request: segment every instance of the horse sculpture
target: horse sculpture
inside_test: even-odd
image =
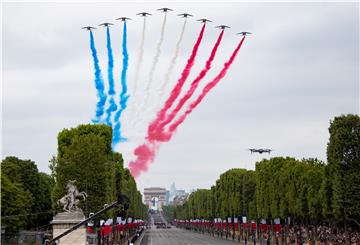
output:
[[[66,186],[67,190],[67,194],[61,198],[57,201],[58,205],[62,205],[63,206],[63,210],[67,212],[78,211],[81,209],[76,206],[78,205],[80,201],[78,198],[82,197],[84,201],[86,199],[87,195],[85,192],[79,192],[76,186],[75,185],[76,180],[69,180]]]

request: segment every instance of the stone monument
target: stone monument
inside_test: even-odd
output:
[[[56,202],[63,207],[64,212],[59,213],[55,216],[51,222],[53,230],[53,237],[56,237],[70,228],[86,219],[81,209],[77,207],[79,203],[81,196],[85,200],[88,195],[84,192],[79,192],[75,184],[76,180],[69,180],[66,186],[67,190],[67,194],[60,199]],[[82,226],[61,238],[58,244],[65,245],[79,245],[86,244],[86,227]]]

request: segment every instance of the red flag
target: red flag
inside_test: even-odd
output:
[[[93,227],[92,226],[88,226],[87,229],[87,233],[90,234],[93,232]]]
[[[265,224],[261,224],[261,230],[264,232],[266,232],[267,228],[267,225]]]
[[[281,224],[276,224],[276,227],[275,225],[276,232],[281,232]]]
[[[110,225],[105,225],[104,230],[104,235],[107,236],[110,234],[111,230],[111,229]]]
[[[252,230],[256,230],[257,226],[258,225],[254,222],[251,223],[251,228]]]

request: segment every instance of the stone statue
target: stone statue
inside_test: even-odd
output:
[[[84,201],[88,195],[84,192],[79,192],[76,186],[75,185],[76,180],[69,180],[66,186],[67,190],[67,194],[57,201],[58,205],[59,205],[63,206],[63,210],[67,212],[79,211],[81,209],[76,206],[78,205],[80,200],[77,198],[82,197]]]

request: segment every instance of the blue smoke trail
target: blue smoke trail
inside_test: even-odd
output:
[[[121,127],[120,118],[122,113],[126,108],[129,97],[127,94],[127,85],[126,76],[128,68],[128,63],[129,59],[127,47],[127,30],[126,23],[124,20],[124,24],[123,37],[122,44],[123,66],[121,74],[121,80],[122,90],[120,94],[120,107],[118,111],[116,112],[114,120],[115,122],[115,126],[113,132],[113,137],[112,144],[113,142],[113,147],[120,142],[126,141],[127,139],[122,137],[121,134]]]
[[[104,83],[103,79],[101,75],[101,70],[99,64],[99,60],[98,58],[93,35],[92,31],[90,29],[90,46],[94,64],[95,86],[96,87],[98,100],[96,108],[96,115],[94,119],[91,120],[95,123],[96,123],[100,122],[101,118],[104,113],[104,106],[106,102],[107,97],[105,93],[104,92]]]
[[[115,93],[114,84],[113,69],[114,65],[113,58],[111,43],[110,32],[108,25],[107,27],[106,33],[107,35],[107,40],[108,60],[108,77],[109,87],[108,94],[110,95],[109,106],[105,113],[107,113],[106,122],[107,125],[112,126],[111,117],[111,113],[117,110],[117,107],[114,98]]]

